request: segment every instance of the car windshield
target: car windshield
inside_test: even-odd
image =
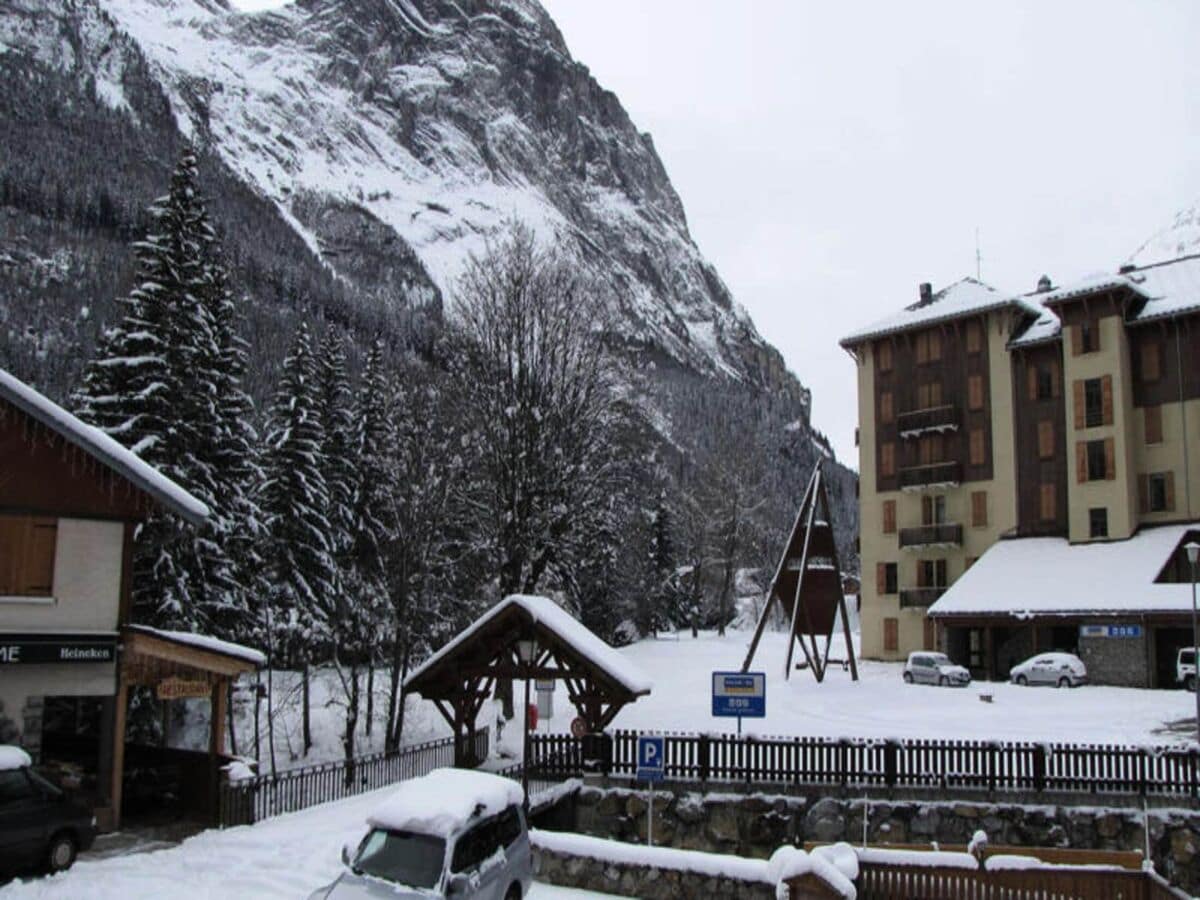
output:
[[[939,653],[929,655],[930,662],[934,665],[945,665],[951,663],[947,655]]]
[[[363,842],[353,865],[355,872],[380,878],[408,887],[429,889],[436,887],[442,872],[445,853],[445,842],[442,838],[408,832],[374,829]]]
[[[1194,664],[1195,651],[1191,649],[1185,649],[1179,651],[1179,662],[1186,664]]]

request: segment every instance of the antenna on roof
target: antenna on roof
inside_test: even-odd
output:
[[[975,251],[976,263],[976,280],[981,282],[981,260],[980,237],[980,231],[977,225],[975,232],[975,239],[976,247]]]

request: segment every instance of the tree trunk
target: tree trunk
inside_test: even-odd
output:
[[[401,688],[399,696],[399,707],[394,734],[392,738],[393,746],[399,748],[402,739],[406,708],[406,691],[403,686],[404,680],[407,676],[410,662],[410,650],[411,644],[406,638],[402,663],[401,678]]]
[[[302,668],[302,719],[303,753],[306,757],[312,746],[311,722],[310,713],[310,676],[309,663],[306,655]]]
[[[366,712],[365,735],[369,738],[372,734],[372,729],[374,713],[374,678],[375,674],[374,657],[373,652],[368,656],[368,667],[366,693]]]
[[[398,744],[396,738],[397,730],[395,724],[397,720],[401,689],[401,669],[402,665],[401,650],[401,643],[398,638],[393,646],[391,666],[387,716],[385,726],[385,750],[390,753],[398,749]]]
[[[346,763],[346,787],[350,787],[354,782],[355,739],[358,721],[359,705],[359,676],[356,664],[352,665],[349,670],[350,690],[346,713],[345,732],[343,738],[343,744]]]

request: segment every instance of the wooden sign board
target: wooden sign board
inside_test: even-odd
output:
[[[204,680],[187,680],[176,677],[172,677],[159,682],[156,689],[156,695],[159,700],[170,700],[194,698],[208,698],[211,694],[211,686]]]

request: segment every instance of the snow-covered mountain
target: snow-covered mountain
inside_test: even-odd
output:
[[[541,233],[567,239],[582,263],[614,286],[622,335],[631,345],[651,345],[686,366],[788,389],[782,363],[689,237],[684,211],[647,134],[639,133],[617,100],[572,59],[553,21],[533,0],[304,0],[275,12],[239,13],[220,0],[14,0],[0,14],[0,43],[91,82],[96,96],[113,109],[139,114],[128,84],[139,54],[168,99],[179,131],[218,154],[232,172],[270,202],[319,259],[342,277],[379,296],[379,265],[363,265],[357,233],[389,233],[412,252],[383,279],[412,305],[450,302],[462,264],[506,219],[523,219]]]
[[[1200,252],[1200,200],[1177,213],[1172,223],[1147,240],[1131,257],[1131,261],[1139,265],[1146,265]]]

